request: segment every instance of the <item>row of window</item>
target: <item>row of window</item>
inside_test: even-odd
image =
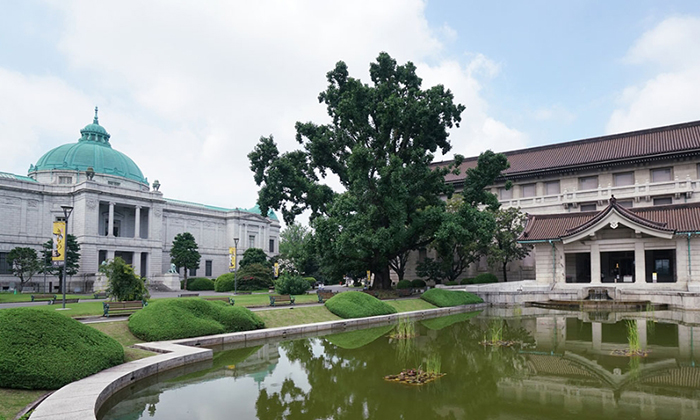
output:
[[[635,184],[635,179],[633,171],[613,173],[613,186],[617,187],[624,186],[631,186]],[[672,167],[665,168],[650,169],[651,177],[651,182],[655,183],[660,182],[672,181]],[[578,182],[579,186],[579,190],[590,190],[597,189],[599,185],[598,175],[579,177]],[[560,194],[560,180],[544,182],[544,195],[553,195]],[[520,196],[523,198],[533,197],[537,195],[535,183],[520,185]],[[501,200],[513,199],[513,189],[507,190],[503,186],[499,190],[499,196]]]

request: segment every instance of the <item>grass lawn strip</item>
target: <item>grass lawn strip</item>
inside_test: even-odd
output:
[[[125,362],[136,360],[155,355],[156,353],[138,348],[131,348],[132,345],[143,342],[136,337],[129,331],[127,321],[125,320],[118,321],[94,323],[86,324],[110,336],[115,339],[124,346],[125,356]]]
[[[11,420],[25,407],[38,399],[48,392],[51,391],[39,390],[25,390],[0,388],[0,419],[4,419]]]
[[[31,302],[31,295],[36,295],[41,293],[16,293],[18,294],[4,292],[0,294],[0,303]],[[85,295],[87,294],[67,294],[65,299],[70,299],[74,298],[81,299],[95,299],[93,294]],[[58,293],[54,293],[58,299],[62,299],[62,294]],[[44,301],[45,305],[47,303]]]
[[[341,320],[341,318],[335,315],[323,306],[313,306],[309,307],[297,307],[287,310],[270,310],[256,311],[256,314],[265,322],[266,328],[286,327],[289,326],[323,322],[330,321]]]

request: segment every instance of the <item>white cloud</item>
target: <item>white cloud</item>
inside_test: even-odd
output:
[[[144,1],[100,2],[81,0],[48,2],[62,18],[57,50],[67,62],[65,80],[54,76],[29,76],[0,69],[0,139],[3,146],[12,138],[22,139],[0,160],[0,169],[22,174],[46,150],[77,139],[80,128],[91,121],[93,105],[100,105],[100,123],[111,133],[113,147],[131,157],[150,180],[159,179],[162,193],[169,197],[228,207],[252,207],[258,197],[247,157],[261,135],[273,134],[283,151],[299,147],[294,140],[295,121],[326,121],[326,111],[316,98],[326,86],[325,74],[341,59],[347,63],[353,76],[368,81],[368,67],[380,51],[388,51],[398,62],[415,61],[427,87],[440,82],[454,91],[457,101],[467,105],[461,128],[453,132],[454,151],[470,155],[480,152],[484,143],[499,151],[520,146],[525,136],[488,115],[488,106],[479,93],[485,82],[497,75],[500,67],[479,53],[466,65],[442,58],[443,46],[437,37],[450,38],[457,34],[449,27],[431,29],[424,15],[425,2],[418,0],[331,2],[326,1],[194,2]]]
[[[626,87],[618,96],[619,107],[614,110],[607,124],[607,133],[614,133],[684,122],[700,119],[700,45],[697,41],[700,37],[700,19],[693,17],[673,17],[665,20],[649,31],[643,34],[628,51],[625,61],[631,64],[648,67],[658,72],[655,76],[641,83]]]
[[[532,118],[538,121],[550,121],[555,120],[560,122],[569,123],[573,122],[576,118],[574,114],[568,110],[563,106],[559,104],[548,107],[542,107],[532,111]]]

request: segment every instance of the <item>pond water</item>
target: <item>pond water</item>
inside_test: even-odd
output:
[[[462,314],[415,322],[413,339],[394,338],[395,328],[390,326],[284,341],[269,341],[253,347],[217,351],[212,361],[175,370],[153,377],[117,394],[104,405],[98,417],[102,420],[143,419],[424,419],[700,419],[700,366],[695,366],[700,344],[700,324],[693,321],[697,314],[669,311],[653,313],[572,313],[531,308],[508,310],[491,308],[481,313]],[[420,386],[387,381],[383,378],[410,368],[431,369],[447,375]]]

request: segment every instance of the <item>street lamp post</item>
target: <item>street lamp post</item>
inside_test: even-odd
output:
[[[234,295],[237,295],[237,274],[238,260],[237,256],[238,252],[238,246],[239,238],[235,237],[233,238],[234,242],[234,253],[235,251],[234,260],[235,261],[234,268]]]
[[[60,206],[63,210],[65,218],[66,228],[65,248],[64,255],[63,276],[62,287],[63,291],[62,304],[62,309],[65,309],[66,301],[66,285],[67,281],[66,274],[67,256],[68,250],[68,224],[70,216],[73,210],[73,206]]]

